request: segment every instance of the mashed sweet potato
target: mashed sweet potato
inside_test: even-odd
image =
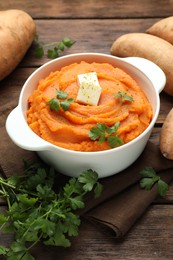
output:
[[[141,89],[131,77],[119,68],[115,68],[111,65],[106,63],[87,63],[83,61],[82,62],[72,64],[63,68],[59,71],[53,72],[46,78],[40,80],[37,88],[29,98],[28,103],[27,120],[28,124],[33,131],[42,138],[55,145],[72,150],[81,151],[98,151],[110,149],[110,147],[107,141],[100,143],[96,140],[95,141],[91,140],[88,134],[92,127],[96,127],[97,123],[104,124],[109,127],[113,126],[116,122],[121,122],[117,131],[118,136],[125,143],[130,141],[142,133],[148,126],[152,118],[152,109],[150,103]],[[102,90],[98,105],[96,106],[86,105],[76,102],[76,99],[79,87],[77,83],[77,75],[89,72],[96,72]],[[58,112],[50,109],[50,105],[48,103],[51,99],[56,97],[56,91],[59,90],[68,93],[67,98],[71,98],[75,101],[71,103],[69,109],[64,111],[61,107]],[[115,95],[119,93],[127,93],[127,95],[133,98],[133,101],[123,101]]]

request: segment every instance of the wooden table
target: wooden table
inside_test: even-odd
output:
[[[173,0],[147,0],[143,1],[139,0],[113,0],[109,1],[105,0],[51,0],[47,1],[41,0],[0,0],[0,10],[11,9],[22,9],[27,12],[34,18],[37,28],[37,32],[43,42],[47,43],[60,40],[66,36],[76,41],[75,45],[71,48],[64,52],[64,54],[82,52],[97,52],[109,54],[111,45],[116,38],[121,35],[130,32],[143,32],[155,22],[165,17],[171,16],[173,12]],[[114,237],[109,234],[105,234],[101,232],[88,222],[82,221],[79,237],[72,240],[72,247],[68,249],[40,246],[35,248],[33,252],[36,258],[40,260],[52,260],[56,259],[65,260],[97,259],[100,260],[104,259],[141,260],[173,260],[173,185],[171,185],[167,196],[163,199],[158,199],[152,204],[148,210],[121,241],[115,241]],[[0,83],[0,102],[5,104],[11,100],[5,96],[6,91],[12,92],[17,104],[18,98],[22,85],[30,74],[38,67],[47,61],[47,58],[37,59],[33,55],[34,46],[32,45],[23,60],[13,73]],[[160,129],[165,117],[171,108],[173,103],[173,98],[161,92],[161,107],[159,116],[151,137],[152,142],[158,143]],[[0,236],[0,243],[8,245],[13,238],[9,236]]]

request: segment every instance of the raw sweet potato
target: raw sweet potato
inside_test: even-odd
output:
[[[0,51],[0,81],[12,72],[20,62],[26,53],[32,42],[34,38],[36,30],[36,27],[34,22],[30,15],[23,11],[19,10],[11,9],[13,10],[0,11],[0,46],[1,44]]]
[[[172,16],[160,20],[152,25],[151,27],[146,30],[146,32],[152,35],[153,35],[157,36],[173,44],[173,16]]]
[[[168,114],[163,124],[160,134],[160,148],[161,152],[165,158],[169,159],[173,160],[173,126],[172,128],[173,120],[173,107]]]
[[[111,48],[111,54],[121,57],[136,56],[145,58],[152,61],[158,65],[164,72],[166,76],[167,81],[165,86],[164,91],[170,95],[173,96],[173,45],[172,45],[168,42],[156,36],[144,33],[130,33],[121,36],[114,41]]]

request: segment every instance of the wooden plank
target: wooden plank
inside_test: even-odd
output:
[[[158,0],[147,0],[143,1],[137,0],[133,1],[129,0],[125,1],[119,0],[110,0],[112,1],[102,0],[95,1],[67,0],[66,1],[58,0],[44,1],[40,0],[34,1],[36,0],[18,0],[16,1],[10,0],[6,1],[0,1],[0,10],[12,9],[22,9],[30,14],[35,18],[67,18],[71,19],[76,18],[114,18],[147,17],[163,17],[172,15],[173,7],[173,2],[166,0],[160,0],[158,5]]]
[[[147,212],[142,217],[130,231],[125,238],[120,241],[115,241],[114,234],[102,230],[102,232],[98,229],[89,223],[83,221],[80,231],[80,236],[73,240],[72,247],[68,249],[56,248],[52,248],[51,253],[49,248],[41,247],[42,250],[38,251],[43,255],[39,255],[38,259],[46,259],[46,253],[48,258],[49,259],[54,259],[55,254],[58,259],[68,260],[73,259],[77,260],[84,259],[90,259],[99,260],[106,259],[110,260],[114,259],[123,260],[141,260],[152,259],[156,260],[161,259],[172,260],[173,250],[172,246],[173,240],[172,234],[173,230],[172,224],[173,210],[173,206],[151,206]]]
[[[103,20],[97,19],[88,19],[80,20],[76,19],[72,20],[64,19],[58,20],[36,20],[37,33],[39,36],[41,41],[45,44],[60,41],[66,36],[77,42],[71,48],[60,54],[60,55],[64,55],[73,53],[84,52],[96,52],[110,54],[110,49],[114,41],[120,36],[127,33],[134,32],[143,32],[159,19],[107,19]],[[33,42],[33,44],[27,53],[22,61],[19,65],[21,67],[38,67],[50,59],[47,58],[36,59],[34,51],[36,46]]]
[[[111,45],[116,38],[123,34],[130,32],[143,32],[156,21],[168,16],[172,16],[173,6],[173,0],[148,0],[144,1],[138,0],[130,1],[114,0],[110,1],[104,0],[93,1],[69,0],[53,0],[49,1],[35,0],[10,0],[6,1],[0,1],[0,10],[13,8],[22,9],[31,14],[35,20],[38,34],[43,42],[48,43],[61,40],[65,35],[76,41],[75,45],[71,48],[63,53],[63,55],[80,52],[100,52],[109,54]],[[122,240],[115,240],[114,234],[105,230],[101,231],[92,224],[83,219],[78,238],[72,238],[72,247],[67,249],[56,247],[51,247],[40,245],[34,248],[32,252],[36,259],[41,260],[49,260],[56,259],[69,260],[73,259],[78,260],[102,260],[106,259],[110,260],[114,259],[121,260],[159,260],[157,259],[169,260],[173,260],[173,227],[172,223],[173,215],[173,183],[171,183],[170,188],[166,196],[163,198],[158,197],[149,208],[147,211]],[[34,70],[49,60],[45,57],[37,60],[34,56],[34,44],[33,44],[22,61],[13,73],[4,80],[0,82],[0,106],[3,112],[0,116],[0,127],[4,125],[7,115],[13,107],[17,105],[19,95],[22,87],[25,81]],[[164,93],[160,93],[161,102],[160,113],[155,127],[152,132],[150,140],[155,143],[159,143],[159,138],[160,128],[167,114],[172,107],[172,98]],[[13,240],[13,235],[0,235],[0,244],[8,246]],[[0,201],[0,212],[5,209],[3,201]]]
[[[106,19],[102,20],[98,19],[83,19],[79,21],[78,19],[69,20],[67,19],[62,19],[58,20],[36,20],[36,25],[38,34],[39,34],[44,42],[50,42],[54,41],[58,38],[60,39],[66,36],[71,38],[76,41],[76,43],[73,48],[74,52],[79,51],[96,51],[107,51],[109,54],[109,49],[114,40],[121,35],[130,32],[143,32],[155,22],[159,20],[157,19]],[[87,50],[85,49],[87,46]]]
[[[22,68],[18,68],[10,74],[7,78],[0,82],[0,111],[2,111],[2,113],[0,116],[0,127],[3,127],[5,124],[6,118],[7,116],[14,107],[17,106],[20,93],[21,89],[23,85],[26,80],[35,69],[36,68],[28,68],[20,69]]]
[[[115,240],[114,234],[106,230],[102,230],[85,220],[82,220],[82,224],[79,231],[79,236],[72,239],[72,246],[68,248],[53,247],[40,245],[35,247],[32,251],[33,254],[37,260],[50,260],[54,259],[69,260],[73,259],[78,260],[84,259],[85,260],[101,260],[106,259],[110,260],[114,259],[121,260],[156,260],[161,259],[168,260],[172,260],[173,252],[172,243],[173,245],[173,227],[172,223],[173,215],[173,205],[152,205],[136,224],[131,229],[127,235],[120,241]],[[8,235],[0,235],[0,244],[9,245],[12,240],[12,236]]]
[[[131,32],[145,32],[145,30],[153,24],[157,20],[149,19],[145,20],[141,19],[130,19],[126,20],[116,19],[117,20],[109,19],[103,20],[95,19],[91,19],[77,20],[77,19],[69,21],[67,18],[63,20],[56,20],[56,22],[53,20],[46,21],[44,20],[36,20],[37,33],[40,37],[44,43],[48,43],[58,41],[62,39],[66,36],[72,39],[77,42],[64,54],[70,53],[83,52],[101,52],[105,53],[110,54],[110,49],[115,39],[124,34]]]

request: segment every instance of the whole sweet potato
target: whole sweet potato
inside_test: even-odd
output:
[[[168,42],[156,36],[144,33],[128,33],[130,34],[125,34],[116,39],[112,45],[111,50],[111,54],[116,56],[123,57],[136,56],[145,58],[152,61],[158,65],[164,72],[166,76],[167,81],[164,90],[169,95],[173,96],[173,45],[172,45]]]
[[[34,22],[30,15],[23,11],[19,10],[11,9],[12,10],[0,11],[0,80],[4,79],[8,75],[13,71],[20,62],[24,56],[31,44],[34,38],[36,31],[36,27]]]
[[[168,114],[163,124],[160,134],[160,148],[161,152],[165,158],[169,159],[173,160],[173,126],[172,128],[173,120],[173,107]]]
[[[152,25],[151,27],[146,30],[146,32],[152,35],[153,35],[157,36],[173,44],[173,16],[172,16],[160,20]]]

